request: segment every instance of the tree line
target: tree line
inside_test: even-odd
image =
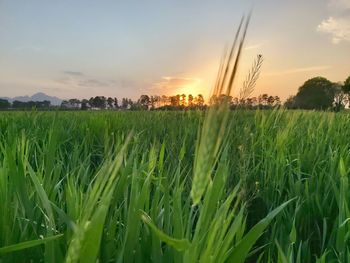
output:
[[[89,99],[71,99],[62,101],[61,106],[52,106],[49,101],[31,101],[27,102],[15,101],[12,103],[4,99],[0,99],[0,109],[31,109],[33,108],[46,110],[56,108],[64,110],[100,110],[104,109],[117,110],[179,110],[204,109],[212,104],[219,103],[224,100],[228,101],[232,109],[240,108],[249,109],[269,109],[282,106],[280,97],[267,94],[263,94],[256,97],[242,98],[223,95],[216,96],[212,96],[206,105],[203,95],[199,94],[196,96],[183,94],[179,94],[172,96],[147,95],[143,94],[135,101],[129,98],[122,98],[120,101],[116,98],[101,96],[96,96]],[[298,90],[297,94],[288,98],[284,103],[284,107],[291,109],[302,109],[329,110],[340,111],[350,104],[350,76],[342,83],[335,83],[323,77],[317,77],[307,80]]]
[[[24,102],[16,100],[11,103],[8,100],[4,99],[0,99],[0,109],[30,109],[34,108],[39,109],[48,109],[53,106],[51,106],[51,102],[46,100],[42,101],[34,101]]]
[[[303,109],[326,110],[330,110],[339,111],[345,108],[349,104],[350,100],[350,76],[342,83],[336,83],[329,80],[323,77],[317,77],[307,80],[298,90],[297,94],[288,98],[284,104],[286,108],[291,109]]]
[[[199,94],[196,96],[183,94],[179,94],[172,96],[147,95],[143,94],[139,98],[138,100],[134,101],[128,98],[124,98],[119,102],[117,98],[115,98],[100,96],[93,97],[88,100],[84,99],[83,100],[73,99],[63,101],[60,108],[73,110],[76,109],[80,109],[85,110],[90,109],[94,110],[107,109],[136,110],[180,110],[203,109],[213,104],[218,103],[222,100],[228,100],[232,109],[239,107],[251,109],[260,108],[270,108],[282,105],[279,96],[272,96],[267,94],[263,94],[259,96],[245,99],[235,98],[231,96],[219,95],[221,96],[212,96],[206,105],[203,95]]]

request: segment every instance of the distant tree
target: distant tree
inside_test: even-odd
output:
[[[71,99],[67,102],[69,103],[69,108],[73,108],[76,109],[81,108],[81,101],[78,99]]]
[[[186,106],[186,94],[181,94],[180,99],[180,104],[179,102],[180,106]]]
[[[228,96],[224,94],[219,94],[221,95],[214,95],[210,98],[210,102],[208,103],[213,104],[219,104],[225,102],[225,101],[229,103],[230,105],[232,102],[232,96]],[[204,105],[204,101],[203,99],[203,103]]]
[[[275,97],[273,96],[268,96],[267,100],[267,104],[269,107],[273,107],[275,103]]]
[[[170,99],[170,105],[174,107],[178,106],[177,100],[176,96],[171,96]]]
[[[275,96],[274,98],[275,102],[275,106],[280,106],[281,104],[281,100],[279,96]]]
[[[334,109],[337,113],[338,112],[343,109],[344,109],[348,101],[347,95],[345,92],[343,87],[341,83],[334,83]]]
[[[178,93],[175,97],[175,103],[176,105],[174,106],[180,106],[180,96]]]
[[[198,94],[197,99],[197,106],[202,107],[204,106],[204,98],[202,94]]]
[[[107,104],[109,109],[113,109],[114,107],[114,99],[110,97],[108,97],[107,100]]]
[[[165,106],[170,104],[171,102],[170,103],[171,98],[165,95],[162,95],[161,98],[161,102],[162,106]]]
[[[147,110],[149,106],[151,101],[149,96],[147,95],[141,95],[138,101],[138,102],[142,107],[146,109],[147,107]]]
[[[114,101],[114,108],[118,109],[119,108],[118,101],[118,100],[115,96]]]
[[[0,109],[7,109],[11,107],[11,105],[9,101],[5,99],[0,99]]]
[[[188,97],[188,106],[191,107],[193,106],[193,101],[194,99],[192,94],[189,94]]]
[[[121,107],[123,109],[127,109],[128,107],[128,99],[126,98],[122,98],[122,102]]]
[[[155,109],[155,108],[158,104],[160,100],[160,96],[154,95],[156,96],[150,96],[150,101],[149,105],[151,109]]]
[[[332,107],[334,99],[335,93],[334,84],[330,81],[325,78],[321,77],[317,77],[311,79],[307,81],[300,87],[296,96],[295,97],[295,107],[303,109],[314,109],[325,110]]]
[[[346,95],[347,95],[347,100],[349,104],[350,102],[350,75],[345,81],[343,86],[343,90]]]
[[[263,94],[261,95],[260,95],[258,99],[259,101],[259,105],[266,106],[268,105],[269,95],[267,94]]]
[[[82,110],[86,110],[90,107],[88,107],[89,101],[87,99],[83,99],[81,102],[81,108]]]
[[[95,97],[90,99],[89,102],[90,105],[95,108],[105,109],[107,105],[107,101],[106,97],[102,96],[97,96]]]
[[[295,103],[295,96],[292,96],[288,97],[284,104],[284,108],[285,107],[288,109],[292,109],[296,108]]]

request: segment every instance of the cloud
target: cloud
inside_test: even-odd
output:
[[[253,50],[258,49],[264,45],[263,41],[262,43],[259,43],[247,46],[245,49],[246,50]]]
[[[85,75],[81,72],[77,71],[72,71],[66,70],[68,71],[63,71],[64,74],[74,76],[82,76]]]
[[[61,72],[64,76],[60,78],[55,80],[57,84],[58,83],[62,85],[74,87],[91,88],[96,88],[111,87],[116,85],[116,82],[113,80],[103,80],[95,78],[92,78],[88,76],[82,72],[76,71],[70,71],[66,70],[68,71],[63,71]]]
[[[153,86],[154,88],[163,89],[174,89],[191,87],[196,86],[201,82],[201,79],[197,78],[185,77],[176,77],[168,76],[162,78],[162,81],[158,82],[156,82]]]
[[[326,20],[322,21],[322,23],[318,26],[317,30],[320,32],[330,34],[332,37],[332,41],[335,45],[343,41],[345,41],[350,42],[350,18],[338,18],[330,17]]]
[[[286,75],[300,73],[308,72],[323,71],[331,68],[333,67],[329,66],[324,65],[322,66],[318,66],[304,67],[291,69],[279,72],[275,72],[264,74],[266,76],[273,76]]]
[[[350,9],[350,0],[330,0],[329,2],[329,6],[333,8],[342,9]]]
[[[111,86],[111,83],[106,81],[102,81],[97,79],[85,79],[87,80],[82,80],[77,83],[78,86],[85,87],[107,87]]]

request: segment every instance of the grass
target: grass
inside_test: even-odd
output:
[[[350,115],[342,114],[276,110],[272,111],[242,111],[228,113],[225,136],[209,172],[209,178],[202,195],[196,202],[191,198],[195,162],[198,157],[198,135],[206,116],[201,112],[106,112],[84,113],[25,112],[1,113],[0,120],[0,257],[2,262],[40,261],[55,262],[93,262],[97,259],[102,262],[310,262],[349,262],[349,239],[350,227],[348,179],[349,169],[349,132]]]

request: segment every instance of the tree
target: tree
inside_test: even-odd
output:
[[[288,97],[284,104],[284,106],[288,109],[295,109],[295,96],[291,96],[289,97]]]
[[[335,91],[334,100],[334,110],[337,112],[345,108],[347,101],[347,95],[345,92],[343,87],[341,83],[335,83],[334,86]]]
[[[90,98],[89,103],[92,107],[96,108],[105,109],[107,104],[107,101],[105,97],[103,96],[97,96],[93,98]]]
[[[0,109],[6,109],[10,108],[11,105],[8,100],[4,99],[0,99]]]
[[[191,107],[193,106],[193,101],[194,99],[192,94],[189,94],[188,97],[188,106]]]
[[[268,106],[272,107],[275,103],[275,97],[273,96],[268,96],[267,101]]]
[[[178,106],[177,101],[177,100],[176,96],[171,96],[170,99],[170,105],[174,107]]]
[[[321,77],[317,77],[311,79],[307,81],[300,87],[296,96],[295,97],[295,107],[303,109],[312,109],[325,110],[332,107],[335,95],[335,91],[334,84],[330,81],[325,78]]]
[[[281,101],[279,96],[275,96],[274,98],[275,102],[275,106],[280,106],[281,105]]]
[[[110,97],[108,97],[107,100],[107,104],[109,109],[113,109],[114,103],[114,99]]]
[[[81,102],[81,109],[83,110],[87,110],[88,109],[88,105],[89,101],[87,99],[83,99]]]
[[[67,102],[69,103],[69,108],[73,108],[76,109],[81,108],[81,103],[79,99],[71,99]]]
[[[147,108],[148,110],[148,105],[149,107],[151,100],[150,102],[150,97],[147,95],[141,95],[138,101],[138,102],[143,108]]]
[[[128,107],[128,99],[126,98],[122,98],[122,102],[121,107],[123,109],[127,109]]]
[[[182,106],[186,106],[186,94],[182,94],[180,97],[180,105]]]
[[[204,106],[204,98],[202,94],[198,94],[197,99],[197,105],[200,107]]]
[[[119,108],[118,101],[118,100],[115,96],[114,101],[114,106],[117,110]]]
[[[175,103],[176,105],[174,106],[180,106],[180,96],[178,93],[175,97]]]
[[[350,104],[350,75],[345,81],[343,86],[343,90],[344,92],[347,96],[347,100]]]

